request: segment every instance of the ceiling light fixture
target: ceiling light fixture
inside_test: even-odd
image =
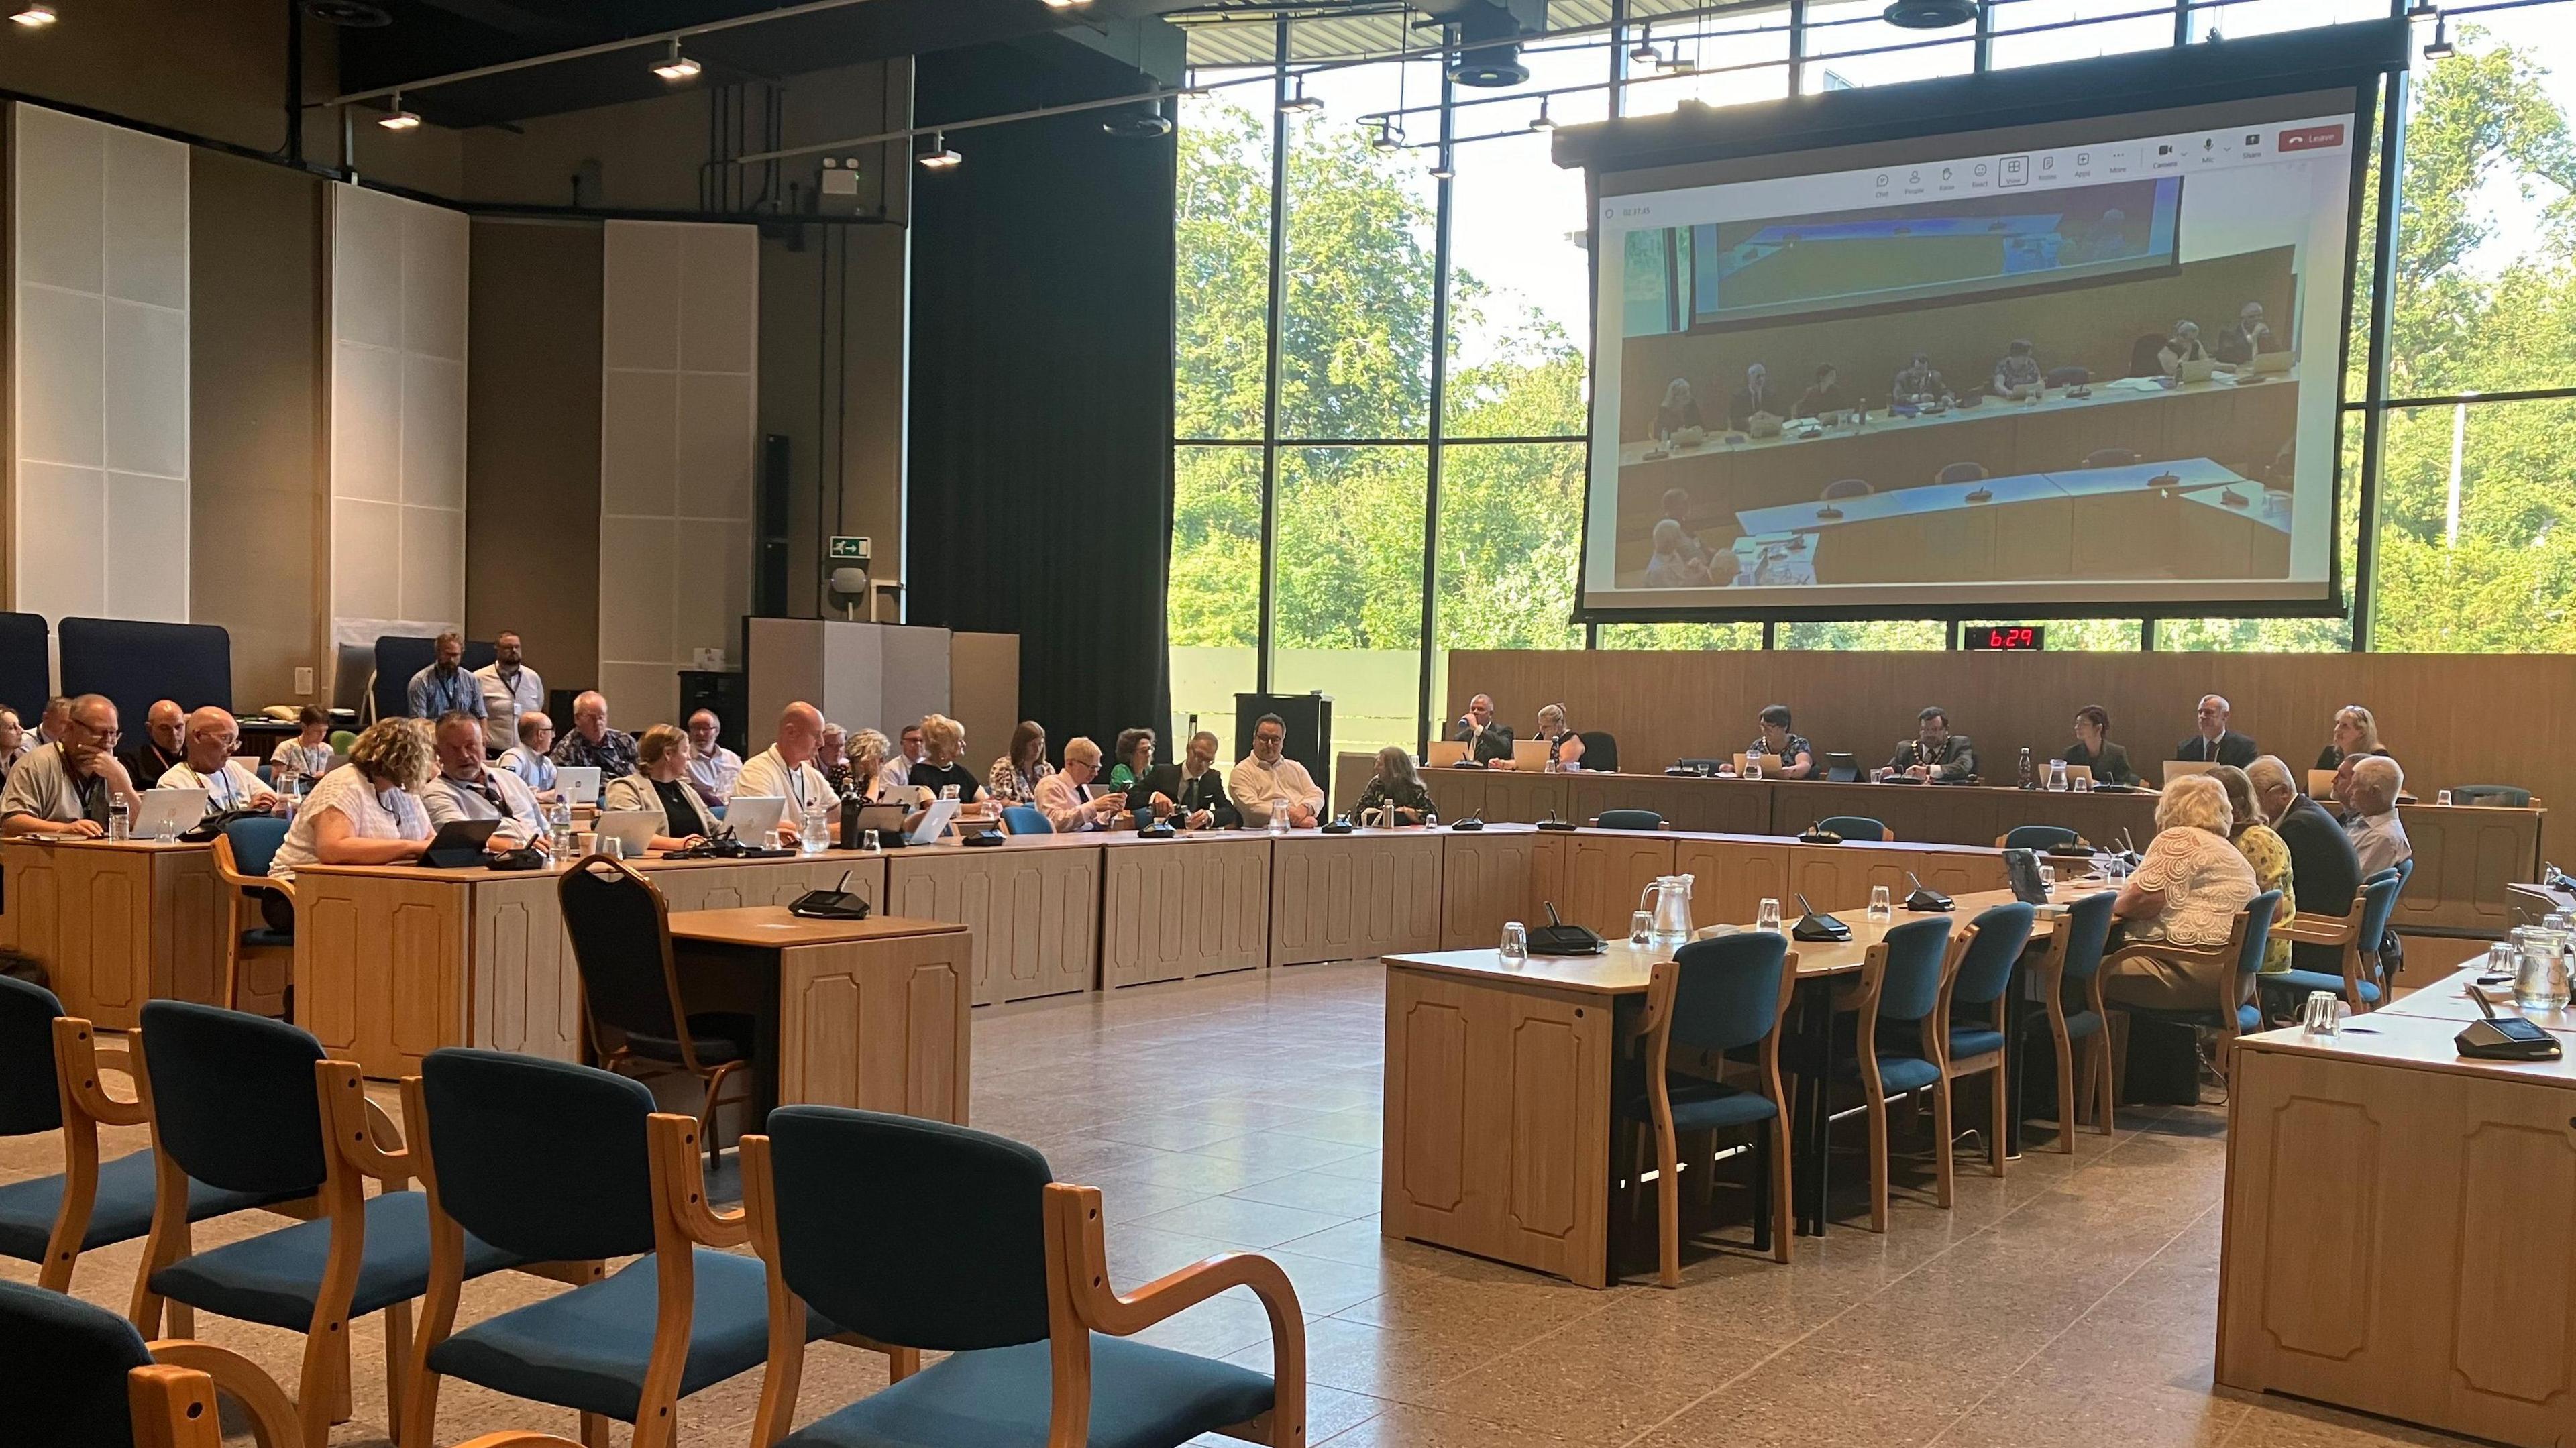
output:
[[[1045,5],[1049,8],[1058,10],[1087,6],[1092,0],[1044,0]]]
[[[1885,22],[1900,28],[1924,30],[1949,28],[1974,22],[1979,10],[1977,0],[1893,0],[1882,13]]]
[[[1300,113],[1313,113],[1322,111],[1325,107],[1324,101],[1319,97],[1309,95],[1306,90],[1303,77],[1299,77],[1294,94],[1279,103],[1278,109],[1283,112]]]
[[[1527,126],[1530,131],[1536,133],[1552,133],[1556,127],[1549,113],[1549,102],[1547,97],[1542,96],[1540,112]]]
[[[1447,181],[1455,178],[1454,167],[1445,156],[1434,165],[1428,173],[1431,178],[1438,181]]]
[[[2415,0],[2406,13],[2408,19],[2414,20],[2440,17],[2440,7],[2436,0]]]
[[[1381,152],[1392,152],[1402,148],[1404,143],[1401,135],[1390,118],[1380,117],[1377,123],[1377,131],[1369,143],[1372,149]]]
[[[944,140],[944,132],[934,132],[934,149],[918,156],[919,165],[928,170],[945,170],[952,169],[962,164],[963,157],[960,153],[948,147]]]
[[[2450,58],[2456,54],[2456,47],[2448,40],[2446,30],[2447,20],[2437,19],[2435,37],[2424,48],[2422,53],[2426,59],[2437,61]]]
[[[55,24],[59,17],[50,5],[30,2],[9,16],[13,23],[29,29],[41,29]]]
[[[653,72],[667,82],[677,83],[693,78],[701,73],[702,67],[698,61],[682,54],[680,37],[675,36],[670,39],[667,57],[652,66]]]
[[[404,108],[401,92],[397,91],[392,96],[390,112],[377,121],[381,127],[394,131],[407,131],[419,127],[422,122],[418,115]]]
[[[1652,42],[1650,24],[1641,28],[1639,41],[1629,51],[1629,59],[1640,65],[1655,65],[1660,63],[1660,54]]]

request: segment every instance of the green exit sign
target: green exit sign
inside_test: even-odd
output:
[[[827,560],[835,562],[865,562],[869,560],[869,538],[861,536],[831,536],[828,541]]]

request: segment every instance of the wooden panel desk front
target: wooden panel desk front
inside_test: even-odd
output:
[[[389,866],[309,865],[297,870],[297,1020],[335,1056],[357,1062],[369,1077],[392,1079],[418,1071],[420,1059],[441,1046],[473,1045],[569,1060],[581,1059],[583,1026],[578,978],[555,894],[562,870],[506,871]],[[877,858],[845,854],[757,861],[637,861],[677,912],[784,903],[809,889],[837,886],[846,870],[850,890],[879,905],[884,901],[885,865]]]
[[[885,908],[901,916],[961,923],[973,929],[978,944],[974,960],[973,1004],[986,1005],[1088,990],[1094,981],[1098,947],[1103,835],[1076,834],[1015,837],[1000,847],[969,847],[953,844],[908,847],[887,855]]]
[[[145,999],[168,998],[220,1004],[228,899],[212,868],[210,845],[23,836],[0,840],[0,870],[5,870],[5,888],[0,888],[0,944],[42,963],[66,1011],[112,1029],[132,1029]]]
[[[2235,1389],[2282,1392],[2455,1434],[2536,1448],[2576,1442],[2576,1059],[2513,1065],[2460,1060],[2451,1041],[2459,1022],[2379,1011],[2327,1039],[2288,1029],[2241,1039],[2233,1065],[2215,1379]]]
[[[1102,835],[1099,947],[1100,985],[1112,988],[1263,968],[1268,964],[1272,851],[1267,835],[1229,833],[1151,840],[1126,833]]]
[[[1307,830],[1273,837],[1269,964],[1274,967],[1316,962],[1373,958],[1397,952],[1437,949],[1442,935],[1443,831],[1416,828],[1399,830],[1363,829],[1333,836]]]
[[[954,923],[880,915],[863,921],[820,921],[795,917],[778,905],[675,913],[670,918],[675,963],[691,1001],[747,1009],[762,1021],[761,1038],[775,1040],[774,1081],[756,1095],[765,1104],[813,1103],[892,1112],[966,1125],[971,1081],[971,984],[975,944],[971,931]]]

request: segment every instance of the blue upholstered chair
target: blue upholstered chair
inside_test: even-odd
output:
[[[223,1005],[238,1010],[240,966],[244,954],[260,950],[289,952],[291,958],[293,934],[268,927],[259,902],[260,891],[272,891],[293,904],[293,884],[269,879],[270,866],[288,831],[289,821],[269,815],[229,821],[212,845],[212,862],[219,879],[231,889],[226,940]]]
[[[1787,1047],[1794,1067],[1818,1096],[1809,1119],[1818,1133],[1830,1130],[1827,1107],[1833,1085],[1856,1086],[1868,1118],[1872,1197],[1871,1230],[1887,1231],[1890,1182],[1888,1103],[1896,1097],[1931,1089],[1935,1115],[1935,1162],[1945,1204],[1951,1171],[1950,1114],[1946,1094],[1937,1090],[1943,1079],[1936,1030],[1949,957],[1950,919],[1942,915],[1896,924],[1866,952],[1860,977],[1837,992],[1836,1009],[1852,1014],[1849,1030],[1836,1021],[1838,1043],[1829,1080],[1812,1054],[1812,1043],[1801,1038]]]
[[[2256,985],[2267,1009],[2276,1019],[2294,1013],[2312,990],[2337,992],[2355,1013],[2373,1010],[2384,1001],[2389,983],[2381,967],[2381,944],[2403,883],[2402,871],[2392,867],[2372,875],[2358,888],[2347,912],[2340,918],[2302,914],[2282,927],[2283,933],[2299,943],[2338,946],[2344,954],[2342,975],[2297,969],[2261,974]]]
[[[1015,804],[1003,808],[1002,819],[1006,832],[1013,835],[1053,833],[1053,827],[1043,812],[1033,805]]]
[[[1787,1262],[1791,1249],[1789,1118],[1779,1070],[1779,1026],[1796,983],[1785,934],[1761,930],[1690,942],[1651,969],[1645,1010],[1632,1032],[1643,1039],[1642,1055],[1621,1061],[1612,1102],[1620,1118],[1640,1125],[1651,1139],[1657,1168],[1659,1280],[1665,1287],[1679,1287],[1679,1139],[1684,1132],[1702,1138],[1690,1161],[1706,1200],[1719,1135],[1746,1133],[1758,1168],[1754,1192],[1753,1247]],[[1759,1048],[1749,1084],[1731,1084],[1671,1068],[1675,1044],[1715,1067],[1726,1052]]]
[[[2035,908],[2027,903],[2011,902],[1988,907],[1958,933],[1950,946],[1954,959],[1942,995],[1934,1041],[1942,1048],[1943,1095],[1950,1095],[1960,1077],[1983,1073],[1990,1075],[1990,1110],[1986,1144],[1991,1175],[2004,1176],[2007,1128],[2010,1037],[2006,998],[2018,962],[2034,928]]]
[[[2043,989],[2043,1011],[2025,1018],[2025,1030],[2035,1034],[2044,1027],[2051,1036],[2054,1049],[2059,1120],[2057,1150],[2071,1155],[2078,1100],[2091,1101],[2096,1107],[2096,1130],[2105,1135],[2112,1132],[2116,1091],[2109,1060],[2108,1009],[2103,997],[2101,969],[2112,925],[2117,892],[2104,890],[2071,901],[2038,968]],[[2080,1096],[2075,1082],[2072,1048],[2077,1039],[2085,1042],[2085,1078]],[[2068,992],[2077,994],[2076,1009],[2067,1009]]]
[[[174,1339],[147,1344],[128,1320],[93,1304],[39,1287],[0,1281],[0,1389],[0,1437],[11,1443],[56,1448],[133,1448],[142,1444],[172,1448],[222,1448],[215,1393],[218,1386],[240,1404],[261,1441],[283,1448],[300,1442],[292,1405],[279,1387],[247,1359],[208,1344]]]
[[[349,1323],[376,1311],[385,1311],[388,1401],[399,1410],[408,1355],[409,1303],[426,1288],[430,1260],[427,1199],[403,1188],[411,1166],[389,1117],[367,1097],[357,1064],[326,1060],[316,1038],[280,1021],[185,1002],[152,999],[143,1006],[136,1055],[139,1093],[147,1106],[157,1158],[155,1211],[131,1318],[148,1335],[157,1329],[165,1302],[307,1334],[295,1401],[305,1443],[323,1443],[330,1425],[350,1417]],[[193,1254],[187,1241],[192,1181],[267,1200],[316,1197],[314,1218]],[[480,1241],[468,1241],[465,1261],[472,1276],[518,1264],[519,1259]],[[378,1196],[362,1195],[368,1177],[383,1184]]]
[[[2062,826],[2039,824],[2028,824],[2015,827],[1997,840],[1997,848],[2043,851],[2057,847],[2074,845],[2080,842],[2080,836],[2075,830]]]
[[[993,1135],[915,1118],[801,1104],[772,1112],[767,1134],[743,1141],[745,1204],[754,1244],[769,1272],[772,1351],[752,1441],[796,1448],[980,1448],[1000,1444],[1172,1448],[1210,1431],[1281,1446],[1305,1442],[1304,1319],[1287,1276],[1265,1256],[1227,1253],[1180,1270],[1127,1297],[1111,1288],[1098,1190],[1055,1183],[1037,1150]],[[923,1371],[898,1358],[892,1383],[791,1435],[804,1353],[792,1327],[809,1308],[879,1344],[951,1354]],[[1248,1287],[1268,1311],[1273,1374],[1127,1340],[1132,1334],[1237,1286]]]
[[[745,1240],[742,1215],[718,1215],[706,1204],[693,1119],[655,1113],[652,1093],[640,1082],[607,1071],[512,1053],[450,1048],[432,1052],[403,1088],[420,1176],[430,1202],[429,1274],[399,1443],[433,1445],[438,1388],[445,1376],[581,1413],[585,1441],[605,1432],[605,1419],[629,1423],[641,1448],[672,1443],[677,1400],[762,1364],[770,1331],[764,1270],[752,1257],[716,1250]],[[525,1261],[561,1264],[578,1286],[456,1331],[453,1325],[477,1240]],[[831,1329],[810,1316],[798,1323],[807,1340]],[[600,1262],[628,1255],[637,1259],[603,1278]]]
[[[62,1132],[64,1171],[0,1186],[0,1254],[39,1264],[40,1285],[67,1293],[81,1252],[147,1236],[153,1223],[156,1159],[149,1149],[100,1162],[97,1126],[140,1126],[147,1118],[143,1103],[117,1101],[105,1089],[101,1068],[126,1072],[129,1058],[122,1048],[100,1049],[90,1022],[63,1016],[58,999],[42,987],[0,975],[0,1136],[19,1137]],[[189,1182],[187,1217],[196,1222],[260,1205],[275,1198]]]
[[[1846,815],[1835,815],[1816,821],[1819,827],[1849,840],[1854,839],[1884,841],[1893,841],[1893,831],[1883,822],[1873,817]]]
[[[1664,817],[1654,810],[1637,808],[1620,808],[1603,811],[1593,822],[1596,828],[1622,830],[1660,830],[1664,828]]]
[[[2232,1047],[2238,1035],[2262,1029],[2261,1011],[2252,999],[2271,925],[2282,898],[2278,890],[2256,894],[2233,920],[2229,941],[2206,947],[2182,946],[2163,941],[2146,941],[2120,947],[2105,960],[2106,968],[2115,968],[2123,959],[2138,955],[2203,966],[2215,980],[2217,996],[2205,1006],[2186,1010],[2158,1010],[2123,1004],[2119,1008],[2134,1017],[2158,1020],[2210,1030],[2215,1038],[2213,1054],[2223,1077],[2232,1065]]]

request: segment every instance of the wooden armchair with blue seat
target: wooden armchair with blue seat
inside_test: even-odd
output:
[[[1620,1060],[1614,1093],[1614,1110],[1650,1137],[1657,1170],[1658,1281],[1667,1288],[1680,1286],[1680,1137],[1704,1138],[1690,1156],[1702,1202],[1708,1201],[1719,1136],[1744,1132],[1756,1168],[1753,1195],[1753,1248],[1791,1261],[1791,1177],[1788,1104],[1779,1070],[1780,1028],[1795,988],[1795,958],[1779,931],[1757,931],[1688,942],[1650,970],[1645,1010],[1632,1029],[1644,1050]],[[1749,1086],[1720,1081],[1728,1052],[1755,1051]],[[1687,1060],[1696,1070],[1677,1069],[1676,1051]]]
[[[417,1169],[430,1202],[429,1277],[397,1441],[405,1448],[432,1448],[440,1382],[448,1377],[579,1413],[583,1442],[604,1443],[608,1420],[632,1424],[635,1448],[663,1448],[674,1441],[678,1400],[762,1364],[771,1337],[765,1276],[756,1259],[720,1250],[745,1240],[742,1215],[714,1213],[706,1200],[694,1120],[656,1112],[650,1090],[631,1078],[580,1065],[503,1052],[450,1048],[433,1051],[403,1087]],[[570,1289],[455,1330],[455,1319],[479,1240],[524,1259],[583,1265]],[[797,1324],[807,1339],[833,1330],[810,1315]],[[636,1260],[603,1277],[601,1262],[629,1255]]]
[[[1856,1087],[1868,1123],[1871,1176],[1871,1231],[1887,1231],[1891,1183],[1889,1102],[1898,1097],[1929,1090],[1935,1115],[1934,1150],[1937,1204],[1949,1208],[1953,1197],[1950,1112],[1936,1031],[1949,958],[1950,920],[1943,915],[1896,924],[1866,952],[1860,974],[1835,990],[1835,1039],[1830,1076],[1815,1057],[1815,1041],[1802,1035],[1783,1050],[1811,1094],[1809,1160],[1820,1160],[1829,1144],[1831,1091],[1837,1085]]]
[[[2058,1152],[2073,1154],[2073,1130],[2081,1101],[2094,1103],[2098,1133],[2109,1136],[2113,1129],[2116,1086],[2110,1067],[2109,1009],[2103,997],[2101,969],[2112,927],[2117,891],[2102,890],[2070,901],[2036,970],[2042,992],[2041,1011],[2024,1017],[2024,1032],[2035,1037],[2043,1028],[2050,1036],[2054,1054],[2058,1115]],[[2084,1080],[2079,1091],[2074,1072],[2073,1042],[2085,1042]],[[2067,1009],[2067,992],[2079,993],[2077,1009]]]
[[[2296,1015],[2311,991],[2324,990],[2339,995],[2355,1014],[2375,1009],[2387,999],[2391,982],[2383,971],[2381,944],[2403,884],[2402,872],[2392,866],[2371,876],[2358,888],[2347,912],[2341,918],[2303,913],[2279,927],[2279,933],[2296,943],[2340,948],[2343,956],[2341,975],[2295,968],[2260,974],[2256,987],[2267,1015],[2276,1020]]]
[[[1872,817],[1843,815],[1827,816],[1816,822],[1818,828],[1840,836],[1847,840],[1858,839],[1888,842],[1894,839],[1893,831],[1884,822]]]
[[[1958,932],[1951,944],[1952,959],[1941,994],[1933,1041],[1941,1049],[1942,1096],[1949,1097],[1962,1076],[1988,1073],[1990,1107],[1986,1145],[1991,1175],[2005,1175],[2011,1041],[2007,999],[2017,965],[2033,931],[2036,915],[2033,905],[2011,901],[1986,908]]]
[[[1169,1448],[1211,1432],[1285,1448],[1305,1444],[1304,1319],[1293,1287],[1277,1264],[1257,1254],[1225,1253],[1179,1269],[1125,1296],[1111,1288],[1098,1190],[1056,1183],[1042,1154],[1017,1142],[945,1123],[833,1107],[783,1106],[743,1145],[746,1216],[768,1276],[772,1349],[752,1438],[756,1448]],[[898,1359],[894,1382],[791,1433],[804,1357],[798,1326],[813,1311],[879,1342],[950,1355],[921,1371]],[[1239,1286],[1264,1306],[1272,1335],[1272,1374],[1127,1340],[1138,1332]]]
[[[2119,946],[2106,959],[2104,969],[2114,971],[2122,960],[2147,955],[2171,962],[2201,965],[2211,978],[2215,993],[2207,1006],[2186,1010],[2150,1009],[2119,1003],[2114,1008],[2132,1017],[2186,1025],[2213,1033],[2213,1057],[2219,1076],[2226,1079],[2232,1062],[2232,1048],[2237,1036],[2263,1029],[2261,1010],[2252,1000],[2273,918],[2282,900],[2277,889],[2255,895],[2233,920],[2228,941],[2210,946],[2183,946],[2164,941],[2145,941]],[[2115,1038],[2114,1076],[2123,1069]]]
[[[165,1302],[306,1334],[295,1404],[306,1448],[323,1448],[332,1425],[350,1417],[350,1323],[375,1312],[385,1313],[387,1397],[398,1413],[407,1369],[410,1302],[425,1290],[431,1261],[426,1198],[404,1188],[411,1166],[390,1117],[367,1096],[356,1064],[326,1060],[316,1038],[280,1021],[183,1002],[153,999],[142,1007],[136,1078],[152,1129],[156,1166],[155,1212],[130,1317],[147,1337],[157,1330]],[[189,1249],[192,1185],[198,1182],[265,1200],[315,1198],[314,1218],[197,1253]],[[523,1262],[484,1242],[468,1242],[467,1269],[476,1276]],[[369,1178],[381,1184],[377,1196],[363,1194]]]
[[[229,890],[222,1001],[228,1009],[240,1009],[241,971],[245,957],[256,952],[283,953],[287,959],[287,982],[291,989],[292,933],[268,926],[259,898],[262,892],[278,894],[292,907],[294,896],[292,882],[269,879],[270,866],[289,829],[289,821],[274,816],[237,819],[227,823],[211,844],[211,861],[218,878]]]

